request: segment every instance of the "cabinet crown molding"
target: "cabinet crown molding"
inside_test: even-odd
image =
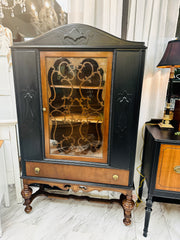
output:
[[[116,48],[120,46],[123,48],[132,48],[139,49],[146,48],[143,42],[134,42],[121,39],[106,32],[91,26],[83,24],[69,24],[67,25],[61,26],[35,38],[29,41],[14,44],[13,48],[32,47],[42,48],[47,46],[51,48],[63,47],[63,48],[67,47],[76,48],[79,46],[81,48],[85,47],[86,48],[92,48],[96,47],[101,48]]]

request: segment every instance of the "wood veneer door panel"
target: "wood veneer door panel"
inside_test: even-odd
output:
[[[51,178],[69,180],[88,182],[100,183],[111,184],[128,186],[129,176],[129,171],[116,169],[100,168],[93,167],[77,166],[68,165],[54,164],[44,163],[26,162],[26,170],[27,176],[40,177]],[[39,168],[40,170],[38,174],[35,173],[35,168]],[[113,177],[115,175],[119,176],[118,177],[117,181],[116,179],[115,181]]]
[[[81,161],[97,162],[102,163],[107,163],[108,136],[109,132],[109,119],[110,103],[111,81],[112,62],[113,52],[62,52],[40,52],[41,66],[42,94],[44,111],[44,124],[45,146],[45,157],[51,159],[67,159]],[[89,84],[94,81],[95,78],[102,75],[102,79],[105,83],[104,87],[100,86],[92,86],[92,87],[84,85],[84,81]],[[90,91],[97,96],[97,101],[100,106],[100,108],[90,104],[90,102],[93,102],[93,97],[88,100],[89,97],[85,97],[85,90]],[[76,150],[77,146],[73,143],[76,142],[81,147],[78,149],[82,149],[90,143],[91,154],[88,154],[83,150],[83,155]],[[80,114],[72,112],[74,102],[78,103],[82,111]],[[87,137],[85,137],[84,133],[86,129],[86,124],[90,130],[90,126],[96,130],[96,136],[92,136],[92,131],[87,133]],[[59,107],[54,108],[53,101],[55,102],[57,97],[57,92],[59,92]],[[104,70],[98,66],[104,59],[107,62]],[[79,131],[80,137],[76,140],[73,136],[75,131]],[[66,133],[62,133],[57,137],[57,130],[62,131],[67,129]],[[51,83],[49,83],[49,69],[54,72],[50,79]],[[77,84],[71,83],[78,80],[82,83],[80,88]],[[54,60],[54,71],[52,67],[48,69],[47,65],[53,63]],[[72,64],[72,61],[78,62],[77,59],[81,59],[79,65]],[[52,117],[52,108],[56,109],[54,111],[58,116]],[[59,80],[56,79],[56,84],[54,84],[54,77],[57,73]],[[74,125],[79,125],[79,130],[75,130]],[[66,96],[64,95],[68,90],[69,85],[70,92]],[[67,105],[64,101],[71,102],[71,106]],[[50,144],[50,138],[55,147],[53,151],[52,143]],[[90,138],[93,139],[95,137],[94,142],[92,145]],[[62,71],[64,71],[64,76],[60,69],[63,64]],[[76,149],[75,155],[71,149]],[[103,108],[103,112],[96,110]],[[83,66],[88,69],[84,71]],[[81,74],[86,76],[80,78]],[[81,97],[74,96],[75,93]],[[52,100],[52,90],[54,95]],[[101,153],[96,155],[96,151]],[[73,71],[67,69],[69,68],[73,69]],[[90,75],[89,78],[85,74]],[[93,119],[93,116],[98,119]],[[93,73],[89,74],[88,71]],[[65,84],[59,84],[60,82]],[[59,65],[57,66],[57,61]]]
[[[179,171],[180,169],[180,146],[176,145],[173,145],[161,144],[158,167],[156,181],[156,189],[174,191],[180,191],[180,173],[178,173],[175,171],[175,167],[179,166]]]

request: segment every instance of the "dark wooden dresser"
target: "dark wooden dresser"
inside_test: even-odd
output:
[[[22,167],[22,176],[24,187],[22,194],[25,200],[25,212],[30,212],[32,208],[30,204],[36,195],[45,191],[44,186],[56,187],[67,191],[71,189],[75,192],[80,190],[86,192],[94,190],[108,190],[121,192],[124,196],[122,203],[125,213],[124,224],[130,224],[131,211],[134,205],[132,198],[134,166],[138,123],[145,54],[145,47],[143,43],[125,41],[93,27],[81,24],[72,24],[60,27],[30,41],[16,44],[12,47],[12,53],[16,95]],[[31,184],[41,187],[39,192],[32,195]]]
[[[152,209],[152,205],[153,201],[161,201],[165,202],[171,200],[180,200],[180,136],[176,135],[174,130],[166,129],[160,129],[159,126],[153,126],[147,125],[145,131],[145,139],[143,156],[141,173],[144,175],[148,188],[148,196],[146,201],[145,218],[144,229],[143,234],[146,238],[147,235],[150,216]],[[143,186],[139,190],[139,196],[141,199],[142,195]],[[140,182],[141,182],[143,178],[141,175]]]

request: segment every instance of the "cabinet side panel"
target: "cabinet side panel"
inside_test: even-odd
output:
[[[16,98],[18,117],[18,121],[20,142],[21,154],[22,160],[42,160],[42,137],[41,126],[40,103],[40,97],[38,79],[38,71],[37,64],[36,51],[32,50],[13,50],[12,52],[13,62],[13,66],[15,86]]]
[[[153,164],[155,152],[155,144],[154,140],[152,136],[146,128],[145,132],[144,147],[143,151],[142,168],[142,174],[146,176],[145,177],[149,189],[151,181],[151,176]]]
[[[130,184],[132,184],[134,162],[135,160],[136,143],[139,114],[142,83],[144,62],[144,51],[121,50],[123,51],[117,51],[116,56],[116,63],[114,71],[113,93],[112,102],[112,115],[111,120],[110,143],[110,165],[113,167],[130,170]]]

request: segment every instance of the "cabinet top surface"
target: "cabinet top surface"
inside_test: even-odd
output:
[[[150,134],[151,134],[155,141],[165,143],[176,144],[180,144],[180,135],[175,135],[175,132],[173,128],[173,130],[169,129],[160,129],[160,127],[158,126],[153,126],[147,125],[146,127]]]
[[[145,49],[144,42],[137,42],[124,40],[110,34],[94,27],[88,25],[82,24],[66,24],[68,25],[61,26],[37,37],[29,41],[17,43],[11,48],[50,48],[48,49],[55,48],[61,48],[65,49],[74,48],[98,48],[98,49],[102,48],[117,49],[115,48],[130,49]]]

